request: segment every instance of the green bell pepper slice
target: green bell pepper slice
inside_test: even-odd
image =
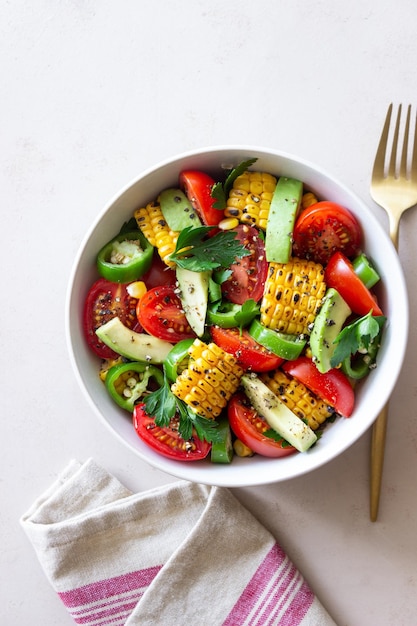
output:
[[[194,340],[193,338],[189,338],[180,341],[176,344],[172,348],[165,359],[163,364],[165,373],[167,378],[170,382],[175,382],[178,376],[187,366],[189,358],[188,348],[193,344]]]
[[[370,289],[381,279],[378,273],[372,265],[367,256],[363,253],[362,253],[352,261],[352,265],[355,273],[358,276],[368,289]]]
[[[119,283],[128,283],[137,280],[148,271],[151,266],[154,248],[147,240],[144,236],[141,231],[137,230],[119,234],[104,246],[99,252],[97,258],[97,268],[100,275],[104,278],[112,282]]]
[[[231,464],[234,454],[231,429],[228,420],[226,416],[222,416],[216,420],[218,424],[216,431],[219,436],[212,444],[211,453],[211,462],[221,464]]]
[[[270,329],[262,325],[259,321],[260,320],[254,319],[248,330],[251,337],[261,345],[283,359],[288,360],[293,360],[300,356],[306,344],[306,340],[299,336],[295,335],[291,335]]]
[[[372,369],[376,366],[376,359],[380,344],[382,331],[381,331],[369,345],[366,353],[358,352],[354,355],[347,356],[341,363],[341,369],[344,373],[347,376],[354,380],[359,380],[367,376]]]
[[[241,308],[241,305],[230,303],[222,304],[216,303],[209,306],[207,310],[207,323],[210,325],[216,325],[225,328],[230,328],[237,327],[236,314],[240,312]]]
[[[249,298],[243,305],[236,304],[226,301],[217,302],[209,305],[207,311],[207,321],[208,325],[216,325],[222,328],[246,327],[259,313],[259,307],[255,301]]]
[[[105,379],[105,385],[108,392],[112,399],[122,408],[130,412],[132,412],[136,403],[148,392],[155,390],[163,385],[164,381],[164,377],[162,371],[156,367],[143,362],[130,362],[112,366],[108,372]]]

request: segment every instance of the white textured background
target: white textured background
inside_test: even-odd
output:
[[[101,427],[78,388],[67,357],[64,330],[64,307],[67,283],[73,259],[87,228],[107,201],[141,171],[178,152],[207,145],[241,143],[277,148],[316,162],[354,189],[386,225],[385,213],[370,200],[368,189],[373,158],[388,102],[417,103],[417,5],[414,0],[367,0],[303,2],[299,0],[180,0],[176,2],[83,0],[4,1],[0,3],[0,57],[1,325],[0,330],[1,444],[1,623],[7,626],[62,626],[73,623],[45,579],[17,520],[71,458],[94,457],[135,491],[174,480],[142,463]],[[402,223],[400,249],[410,291],[411,331],[405,365],[392,400],[382,499],[378,523],[368,522],[369,433],[341,457],[307,477],[268,487],[236,490],[236,495],[272,530],[340,626],[413,626],[417,612],[417,500],[416,351],[416,279],[417,213],[408,213]]]

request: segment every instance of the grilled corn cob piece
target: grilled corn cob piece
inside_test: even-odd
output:
[[[172,267],[175,263],[169,260],[169,256],[174,252],[179,233],[170,229],[163,216],[159,202],[155,201],[149,203],[144,207],[137,209],[134,214],[138,227],[152,246],[156,247],[161,258],[167,266]]]
[[[324,270],[322,265],[311,261],[299,259],[295,257],[285,264],[281,264],[273,262],[269,263],[269,274],[265,286],[264,294],[261,303],[261,324],[277,331],[294,335],[309,334],[313,322],[319,309],[326,290],[324,279]]]
[[[277,397],[287,405],[289,409],[304,421],[313,430],[317,430],[319,426],[327,420],[330,416],[334,415],[334,409],[310,392],[304,384],[289,376],[281,370],[277,370],[263,374],[259,377]]]
[[[224,213],[226,217],[232,217],[236,218],[241,222],[256,226],[261,229],[266,230],[267,223],[271,201],[276,186],[277,180],[273,175],[263,172],[258,172],[246,171],[236,178],[227,200],[227,205]]]
[[[314,193],[310,192],[305,192],[302,197],[301,208],[305,209],[309,207],[318,202],[318,200]]]
[[[186,403],[196,413],[207,418],[216,418],[225,406],[232,395],[237,389],[243,372],[233,356],[225,352],[214,343],[206,344],[197,338],[189,348],[190,360],[188,366],[177,378],[171,387],[172,393]]]

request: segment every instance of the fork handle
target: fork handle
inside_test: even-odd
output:
[[[384,459],[385,443],[387,426],[388,410],[388,402],[380,412],[372,427],[371,450],[371,464],[370,487],[370,517],[372,522],[376,521],[378,514]]]
[[[392,209],[389,213],[389,232],[390,238],[396,249],[398,252],[399,232],[400,216],[395,212]]]

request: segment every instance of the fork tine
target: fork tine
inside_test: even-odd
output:
[[[407,110],[406,122],[404,132],[404,138],[399,173],[400,177],[407,178],[407,172],[408,150],[408,143],[410,124],[411,109],[411,105],[408,105]]]
[[[372,177],[384,177],[386,153],[387,144],[393,104],[391,103],[388,108],[384,125],[383,129],[378,146],[372,173]]]
[[[398,140],[401,115],[401,111],[402,105],[401,107],[401,103],[398,107],[397,117],[396,121],[391,154],[387,173],[389,177],[390,176],[395,177],[396,172],[397,152]]]

